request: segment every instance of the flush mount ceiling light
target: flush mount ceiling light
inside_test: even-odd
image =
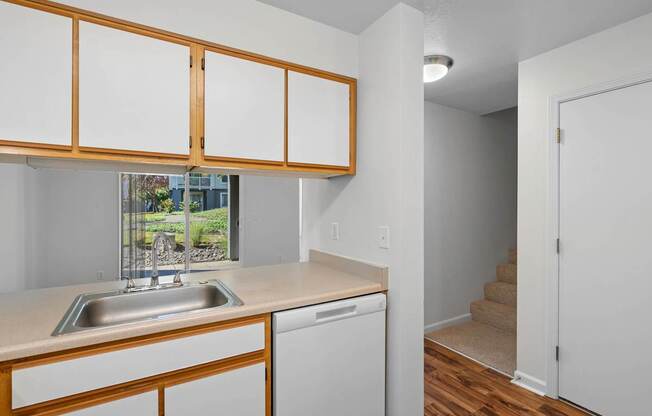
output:
[[[424,57],[423,80],[426,83],[437,81],[447,75],[453,64],[453,60],[449,57],[444,55],[429,55]]]

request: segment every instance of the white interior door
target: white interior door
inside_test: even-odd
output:
[[[213,52],[205,51],[205,146],[204,155],[209,156],[235,158],[282,162],[284,158],[285,102],[285,73],[284,69]]]
[[[81,21],[79,29],[79,114],[80,132],[79,143],[81,147],[183,155],[189,154],[190,115],[190,70],[189,66],[190,47],[103,26]]]
[[[644,83],[564,103],[560,107],[560,125],[563,135],[560,151],[560,211],[559,330],[560,357],[559,366],[559,396],[601,414],[625,416],[649,414],[649,397],[652,387],[649,375],[652,370],[652,323],[652,179],[652,83]]]
[[[0,1],[0,50],[2,54],[0,61],[0,140],[71,146],[72,142],[71,128],[72,124],[72,19],[5,2]]]

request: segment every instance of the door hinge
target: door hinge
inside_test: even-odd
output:
[[[201,137],[200,144],[201,142],[201,149],[204,149],[205,147],[205,141],[204,137]]]
[[[560,240],[558,237],[556,240],[556,253],[559,254],[560,252]]]
[[[555,349],[555,357],[556,361],[559,361],[559,357],[560,351],[559,346],[556,346]]]
[[[193,149],[192,148],[192,136],[189,136],[189,148]]]
[[[190,60],[189,58],[190,62],[190,68],[194,67],[193,66],[193,57],[194,56],[190,55]]]
[[[205,59],[206,58],[202,57],[201,62],[201,69],[204,70],[205,70]]]
[[[265,368],[265,380],[269,379],[268,378],[268,370],[269,369]]]
[[[561,130],[562,129],[558,128],[556,130],[556,143],[560,144],[561,142]]]

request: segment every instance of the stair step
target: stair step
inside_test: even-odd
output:
[[[517,284],[517,266],[514,264],[501,264],[497,266],[496,271],[497,280],[506,283]]]
[[[485,299],[490,301],[515,307],[517,299],[517,286],[514,284],[496,281],[485,284],[484,291]]]
[[[470,310],[472,317],[474,321],[486,324],[501,329],[512,332],[516,332],[516,308],[514,307],[486,300],[478,300],[471,303]]]
[[[513,264],[517,264],[517,253],[516,249],[509,249],[508,254],[508,263]]]

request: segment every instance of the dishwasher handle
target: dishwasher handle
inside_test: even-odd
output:
[[[345,318],[357,315],[357,305],[350,305],[348,306],[338,307],[333,309],[315,312],[315,323],[322,323]]]
[[[344,300],[279,312],[273,314],[273,329],[274,333],[281,333],[340,320],[353,318],[364,315],[377,312],[385,311],[386,307],[386,298],[384,294],[373,294]]]

